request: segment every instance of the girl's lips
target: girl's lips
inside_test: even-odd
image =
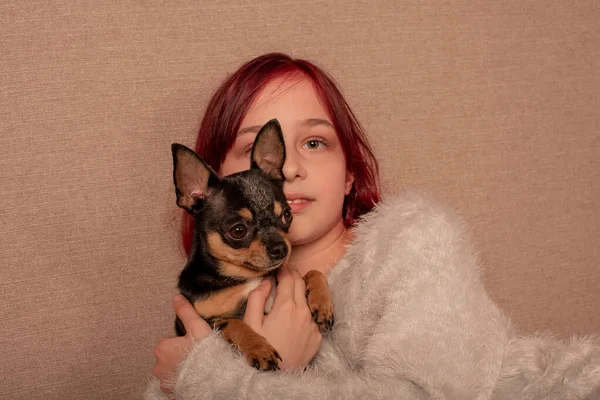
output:
[[[291,195],[289,199],[288,197],[288,204],[290,207],[293,214],[298,212],[309,206],[312,202],[313,200],[305,198],[294,196],[293,195],[293,199]]]

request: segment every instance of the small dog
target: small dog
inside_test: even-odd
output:
[[[176,143],[172,145],[174,171],[173,176],[178,205],[194,216],[193,242],[190,256],[178,279],[178,289],[193,305],[197,313],[214,328],[218,328],[226,340],[236,345],[250,365],[260,370],[278,370],[281,358],[275,349],[260,335],[243,322],[248,295],[264,279],[272,279],[272,290],[265,306],[265,314],[269,312],[273,302],[278,268],[287,261],[291,253],[291,245],[287,236],[293,217],[283,191],[283,164],[285,160],[285,149],[282,132],[278,121],[274,119],[265,124],[258,133],[252,148],[250,169],[221,178],[191,149]],[[322,328],[331,329],[334,322],[332,300],[325,275],[317,271],[310,271],[304,276],[308,306],[316,323]],[[183,325],[176,317],[175,330],[180,337],[186,334]]]

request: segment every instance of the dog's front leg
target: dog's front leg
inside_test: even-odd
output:
[[[237,319],[229,319],[216,322],[215,327],[219,328],[224,338],[229,342],[235,344],[250,365],[262,371],[273,370],[280,370],[277,359],[282,360],[275,348],[271,346],[265,338],[257,333],[241,320]]]
[[[332,329],[334,322],[334,314],[332,298],[329,289],[326,277],[320,272],[316,270],[311,270],[303,278],[307,288],[306,293],[307,301],[309,308],[316,323],[321,327]]]

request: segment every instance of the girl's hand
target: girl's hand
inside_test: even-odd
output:
[[[265,279],[261,285],[250,293],[248,300],[244,322],[249,325],[252,329],[263,336],[278,352],[283,360],[279,362],[280,369],[304,368],[315,355],[321,345],[322,337],[318,327],[313,319],[305,297],[306,287],[304,281],[298,272],[284,265],[278,275],[278,283],[275,300],[269,314],[264,316],[264,306],[270,292],[270,281]]]
[[[154,353],[157,360],[152,372],[161,382],[160,389],[170,397],[172,394],[172,379],[176,368],[184,359],[191,346],[193,341],[202,339],[208,336],[212,331],[211,326],[198,315],[189,301],[181,295],[177,295],[173,297],[173,304],[176,314],[182,322],[186,330],[186,335],[181,337],[173,337],[163,338],[154,349]]]

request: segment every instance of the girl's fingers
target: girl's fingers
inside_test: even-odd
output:
[[[193,338],[205,338],[211,331],[211,329],[207,322],[200,317],[195,310],[190,302],[182,295],[179,294],[173,297],[173,305],[176,314],[183,324],[188,334]]]
[[[303,278],[297,270],[293,268],[290,272],[294,280],[294,299],[297,305],[299,306],[303,305],[307,305],[306,296],[306,285]]]
[[[280,268],[277,278],[278,282],[277,284],[276,295],[274,306],[279,303],[286,301],[294,301],[295,280],[288,266],[284,265],[284,266]]]
[[[154,353],[157,361],[152,371],[155,376],[161,381],[161,390],[169,395],[172,391],[172,378],[176,368],[183,360],[192,343],[192,339],[188,337],[172,337],[162,339],[154,349]]]
[[[267,279],[263,279],[260,285],[249,294],[244,318],[244,322],[254,330],[259,331],[263,321],[265,304],[270,292],[271,282]]]

